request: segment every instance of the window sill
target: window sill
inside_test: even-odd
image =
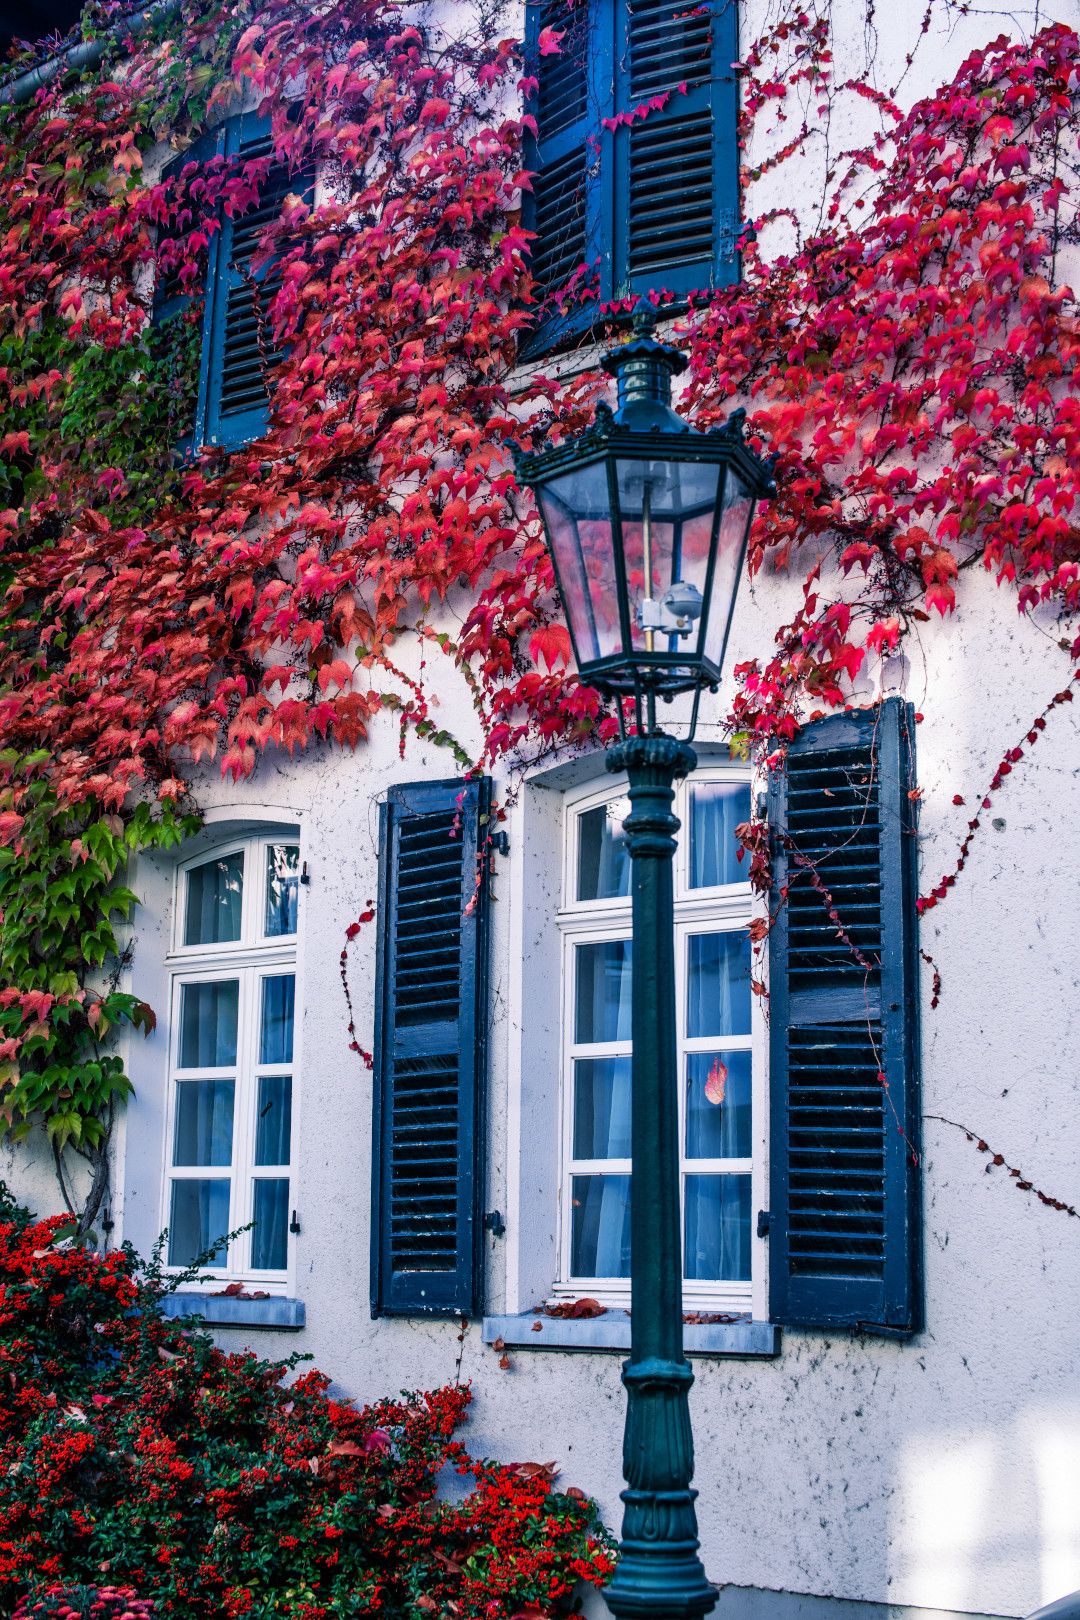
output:
[[[297,1331],[305,1327],[306,1313],[304,1301],[280,1296],[257,1299],[179,1291],[162,1296],[162,1312],[171,1319],[200,1317],[207,1326],[252,1328],[266,1330]]]
[[[533,1312],[508,1316],[490,1316],[483,1319],[482,1338],[489,1345],[500,1339],[507,1349],[607,1353],[630,1351],[630,1320],[627,1312],[610,1308],[603,1316],[577,1319],[553,1318]],[[683,1328],[685,1353],[698,1356],[748,1358],[775,1358],[780,1352],[780,1330],[776,1324],[746,1319],[731,1323],[687,1324]]]

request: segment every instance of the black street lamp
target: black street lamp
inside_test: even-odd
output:
[[[633,317],[634,336],[601,362],[617,378],[618,409],[598,405],[593,426],[577,438],[540,453],[516,456],[517,479],[537,494],[581,679],[615,699],[634,698],[637,728],[622,738],[607,754],[607,769],[628,775],[631,814],[623,821],[632,863],[632,963],[631,1355],[622,1372],[628,1395],[623,1465],[627,1485],[619,1567],[606,1594],[611,1612],[628,1620],[690,1620],[711,1610],[717,1598],[698,1557],[689,1391],[693,1378],[683,1347],[673,882],[672,863],[679,822],[672,812],[675,782],[696,768],[694,749],[656,726],[656,699],[693,691],[692,738],[702,689],[717,689],[756,500],[773,492],[771,468],[744,443],[742,410],[715,432],[693,431],[671,407],[671,379],[688,364],[680,351],[655,340],[653,310],[644,304]]]

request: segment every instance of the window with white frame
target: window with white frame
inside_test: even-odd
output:
[[[675,929],[685,1296],[687,1304],[746,1308],[750,1295],[753,1114],[750,945],[751,893],[734,828],[750,818],[750,775],[734,766],[700,769],[677,789],[675,809],[681,824],[675,863]],[[624,790],[609,786],[567,800],[563,894],[559,917],[563,954],[564,1018],[560,1270],[557,1290],[616,1302],[628,1299],[630,1250],[630,1173],[631,947],[630,860],[622,823],[630,808]]]
[[[283,1285],[288,1271],[293,1182],[294,1055],[296,948],[300,870],[298,843],[280,835],[239,839],[186,863],[179,871],[171,959],[169,1104],[167,1114],[165,1224],[168,1228],[168,1265],[180,1268],[215,1250],[209,1273]],[[249,1227],[226,1246],[226,1233]]]

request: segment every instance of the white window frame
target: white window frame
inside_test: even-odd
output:
[[[209,1289],[236,1282],[273,1294],[286,1294],[296,1266],[292,1215],[297,1202],[297,1125],[300,1096],[299,1045],[300,1002],[297,975],[300,918],[298,905],[297,931],[290,935],[266,935],[265,924],[268,849],[277,845],[301,845],[298,829],[285,827],[270,832],[225,839],[178,864],[175,879],[171,946],[166,959],[169,981],[168,1064],[162,1175],[162,1228],[170,1225],[173,1182],[183,1180],[230,1179],[229,1231],[248,1224],[253,1218],[255,1180],[289,1178],[289,1222],[286,1267],[280,1270],[255,1270],[251,1263],[252,1231],[246,1231],[230,1245],[225,1263],[201,1268]],[[214,1077],[215,1071],[206,1065],[193,1070],[180,1067],[180,1008],[183,985],[236,979],[239,983],[236,1064],[215,1072],[234,1081],[232,1158],[229,1166],[175,1166],[172,1161],[179,1086],[187,1079]],[[189,875],[194,869],[236,853],[244,853],[240,938],[233,942],[184,945]],[[291,1075],[290,1157],[287,1165],[254,1165],[259,1079],[274,1074]],[[292,1063],[263,1063],[258,1058],[263,979],[290,974],[295,982]],[[173,1275],[185,1268],[167,1264],[166,1270]]]
[[[685,1031],[690,936],[746,929],[754,913],[750,881],[707,888],[689,889],[689,838],[680,833],[674,864],[676,980],[679,1090],[680,1192],[688,1174],[735,1173],[755,1177],[763,1094],[755,1051],[754,1027],[760,1013],[752,996],[750,1034],[688,1037]],[[578,1160],[572,1155],[574,1058],[628,1055],[630,1041],[579,1046],[575,1039],[575,949],[582,944],[631,938],[630,899],[578,901],[576,887],[582,815],[628,793],[627,780],[613,777],[601,787],[594,785],[564,795],[562,851],[561,900],[557,915],[561,950],[560,1161],[557,1246],[557,1277],[551,1291],[553,1299],[588,1296],[607,1306],[628,1306],[630,1298],[630,1279],[576,1276],[571,1272],[572,1176],[593,1173],[630,1174],[630,1159]],[[752,1155],[738,1159],[689,1159],[685,1151],[686,1060],[690,1052],[718,1050],[751,1052]],[[688,1310],[750,1312],[758,1257],[751,1230],[751,1278],[736,1282],[684,1280],[684,1307]],[[677,786],[674,810],[685,831],[689,826],[689,796],[691,789],[722,782],[754,788],[749,767],[709,763]]]

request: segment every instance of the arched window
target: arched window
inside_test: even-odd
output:
[[[232,840],[185,863],[178,871],[170,970],[169,1064],[164,1225],[168,1227],[167,1264],[180,1268],[211,1252],[209,1271],[226,1277],[284,1281],[288,1268],[293,1187],[293,1121],[296,1081],[294,1061],[296,946],[300,869],[296,837],[276,834]],[[226,1234],[249,1227],[228,1243]]]

